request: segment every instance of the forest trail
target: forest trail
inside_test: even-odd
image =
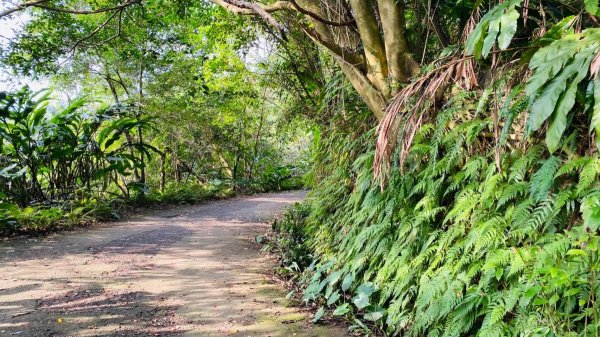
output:
[[[274,261],[260,252],[254,238],[268,230],[267,221],[286,207],[304,197],[303,191],[261,195],[153,211],[122,222],[103,225],[93,229],[53,235],[45,238],[25,239],[0,243],[0,336],[203,336],[275,336],[287,337],[346,336],[345,329],[312,325],[307,314],[288,306],[284,289],[267,281]]]

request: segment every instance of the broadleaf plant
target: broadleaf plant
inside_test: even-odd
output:
[[[508,0],[492,8],[489,12],[485,14],[481,20],[476,26],[466,42],[466,53],[469,55],[474,54],[476,59],[487,57],[496,43],[500,50],[506,50],[510,44],[513,37],[517,30],[517,21],[520,15],[516,8],[522,3],[522,0]]]
[[[581,83],[590,76],[590,66],[600,51],[600,29],[588,29],[578,34],[569,34],[536,52],[533,56],[529,64],[532,74],[528,81],[526,91],[531,101],[531,110],[527,126],[529,132],[539,130],[546,121],[550,122],[546,137],[546,144],[551,152],[556,151],[569,122],[569,116],[576,102],[576,96]],[[592,122],[592,129],[596,128],[600,113],[600,107],[597,103],[600,93],[597,92],[596,81],[593,81],[594,103]]]

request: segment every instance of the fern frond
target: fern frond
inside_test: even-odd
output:
[[[529,184],[525,182],[521,182],[517,183],[506,185],[501,194],[496,204],[498,209],[502,207],[507,203],[512,200],[516,199],[525,195],[529,188]]]
[[[577,191],[578,195],[584,194],[587,189],[589,189],[596,180],[597,175],[600,173],[600,158],[596,158],[586,163],[586,164],[581,171],[579,178],[579,182],[577,186]]]
[[[516,182],[520,182],[525,180],[527,172],[535,162],[537,162],[541,156],[544,149],[541,145],[535,145],[526,151],[523,156],[513,163],[510,168],[509,181]]]
[[[535,201],[539,201],[545,198],[548,194],[552,186],[553,180],[556,173],[560,164],[560,159],[554,156],[550,156],[544,163],[537,172],[533,174],[530,184],[530,192],[532,197]]]
[[[557,178],[564,175],[569,175],[575,173],[575,171],[581,171],[583,167],[584,167],[592,160],[588,157],[580,157],[578,158],[572,159],[568,161],[560,167],[560,168],[555,175],[555,178]]]

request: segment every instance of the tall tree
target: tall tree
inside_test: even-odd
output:
[[[322,46],[332,54],[350,82],[376,116],[381,119],[388,101],[401,85],[418,72],[419,66],[412,56],[406,31],[404,2],[394,0],[379,0],[375,1],[353,0],[348,1],[332,0],[302,0],[280,1],[265,5],[247,1],[233,0],[210,0],[234,13],[259,16],[285,36],[288,27],[284,27],[273,15],[277,12],[286,12],[291,15],[298,15],[293,23],[315,42]]]

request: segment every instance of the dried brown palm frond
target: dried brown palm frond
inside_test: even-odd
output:
[[[399,161],[402,170],[414,138],[422,123],[430,117],[432,112],[439,103],[449,81],[457,76],[464,74],[464,65],[465,57],[448,62],[444,65],[433,70],[407,86],[395,95],[377,129],[377,138],[374,165],[374,173],[383,188],[385,184],[385,178],[390,167],[391,159],[398,144],[400,144]]]
[[[390,163],[398,140],[399,133],[407,129],[406,117],[410,113],[407,107],[411,98],[419,93],[426,84],[426,76],[400,90],[386,110],[386,114],[378,126],[376,131],[377,135],[376,149],[374,161],[374,171],[375,177],[379,179],[383,189],[386,172],[389,170]],[[422,95],[417,101],[412,109],[413,115],[418,106],[424,104],[424,98]]]
[[[374,163],[374,174],[383,189],[387,173],[390,167],[392,158],[397,145],[400,144],[399,159],[399,165],[402,172],[414,138],[421,125],[430,117],[442,100],[444,92],[450,79],[465,90],[470,90],[478,86],[478,82],[473,57],[460,53],[445,59],[442,65],[426,74],[407,86],[395,95],[377,129],[377,139]],[[481,11],[476,8],[467,22],[462,33],[461,44],[465,44],[466,40],[477,24],[481,16]]]
[[[477,76],[476,75],[473,58],[467,57],[463,53],[463,60],[458,63],[453,79],[455,82],[460,84],[465,90],[469,90],[477,86],[478,86]],[[461,35],[460,45],[465,45],[468,38],[475,28],[481,17],[481,12],[479,8],[476,8],[467,21]]]

